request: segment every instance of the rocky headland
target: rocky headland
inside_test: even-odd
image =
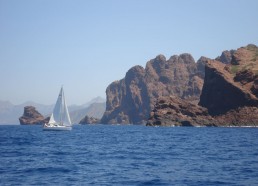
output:
[[[247,45],[249,46],[238,48],[240,49],[223,52],[221,56],[213,60],[206,58],[202,58],[205,65],[205,75],[203,87],[200,98],[199,105],[189,103],[188,101],[173,97],[159,98],[148,120],[147,125],[154,126],[258,126],[258,48],[254,45]]]
[[[210,59],[202,56],[196,63],[190,54],[174,55],[167,60],[164,55],[159,55],[155,58],[147,62],[145,68],[141,66],[134,66],[128,71],[123,79],[114,82],[109,85],[106,90],[106,109],[100,121],[94,117],[87,115],[80,121],[80,124],[93,124],[97,123],[108,124],[145,124],[149,126],[258,126],[258,46],[249,44],[236,50],[225,50],[220,56],[215,59]],[[23,116],[19,118],[21,124],[44,124],[49,118],[45,118],[32,106],[25,107]]]
[[[21,125],[41,125],[48,122],[49,121],[49,117],[45,118],[37,111],[35,107],[31,106],[26,106],[25,108],[24,106],[24,110],[23,117],[22,115],[19,119]]]
[[[145,124],[150,115],[158,98],[166,96],[174,95],[180,98],[193,102],[198,103],[203,84],[204,72],[203,60],[200,60],[196,63],[190,54],[182,54],[180,55],[175,55],[167,60],[164,55],[160,55],[146,63],[146,67],[136,66],[130,69],[122,80],[116,81],[109,85],[106,90],[106,110],[101,120],[101,123],[108,124]]]

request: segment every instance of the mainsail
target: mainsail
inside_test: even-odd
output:
[[[71,126],[71,122],[68,110],[66,103],[64,94],[63,87],[61,89],[58,97],[52,114],[49,121],[49,124],[56,124],[62,126]]]

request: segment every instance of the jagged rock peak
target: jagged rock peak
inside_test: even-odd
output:
[[[128,70],[126,74],[126,77],[129,77],[140,74],[144,74],[145,73],[145,69],[141,66],[139,65],[137,65],[133,67]]]
[[[182,59],[182,61],[185,63],[189,63],[187,64],[194,63],[195,63],[195,61],[191,54],[185,53],[178,56]]]
[[[159,55],[146,63],[146,67],[136,66],[132,68],[127,72],[125,77],[118,82],[112,83],[107,87],[106,92],[107,95],[106,110],[100,122],[103,123],[138,124],[143,124],[147,119],[151,110],[153,109],[156,99],[162,96],[174,95],[186,99],[190,99],[193,101],[199,100],[200,95],[203,83],[203,72],[199,72],[204,69],[198,69],[193,57],[189,54],[182,54],[178,56],[174,56],[167,61],[164,55]]]
[[[172,55],[169,59],[168,61],[170,61],[174,62],[178,61],[179,56],[177,55]]]
[[[204,63],[208,61],[209,60],[211,59],[204,56],[201,56],[197,61],[197,63]]]
[[[156,56],[154,60],[157,61],[166,61],[166,57],[162,54],[160,54]]]
[[[245,47],[248,49],[257,49],[258,47],[254,44],[249,44]]]
[[[226,50],[222,52],[221,55],[222,56],[217,57],[216,60],[221,62],[225,64],[230,64],[232,60],[233,55],[236,50],[229,50],[231,51]]]
[[[221,55],[216,58],[216,60],[221,62],[225,64],[239,65],[241,62],[241,60],[239,58],[240,55],[242,59],[243,56],[245,56],[245,61],[248,56],[254,60],[257,55],[258,55],[257,52],[258,47],[256,45],[252,44],[248,44],[247,46],[238,48],[237,50],[226,50],[221,53]],[[250,52],[253,53],[254,51],[254,56],[249,56]],[[253,57],[255,58],[252,58]]]
[[[191,54],[187,53],[185,53],[178,55],[174,55],[170,57],[168,61],[170,61],[176,63],[184,63],[186,64],[195,63],[195,61]]]

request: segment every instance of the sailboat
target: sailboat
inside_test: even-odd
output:
[[[49,130],[54,131],[52,130],[58,131],[71,130],[72,128],[72,126],[66,102],[64,94],[63,88],[62,86],[56,102],[53,112],[51,115],[49,122],[44,124],[43,126],[43,130]]]

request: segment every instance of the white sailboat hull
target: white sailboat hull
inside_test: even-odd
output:
[[[72,130],[72,127],[70,126],[62,126],[58,125],[48,126],[46,124],[43,126],[43,130],[46,131],[68,131]]]

